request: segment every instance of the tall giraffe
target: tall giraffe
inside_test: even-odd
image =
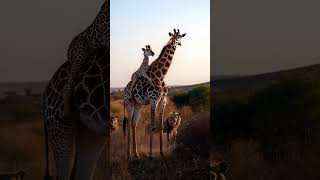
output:
[[[105,145],[110,139],[110,130],[113,126],[113,122],[110,119],[109,104],[110,98],[109,91],[110,87],[109,82],[109,74],[110,52],[103,49],[97,49],[83,65],[79,72],[79,78],[75,83],[75,87],[73,93],[75,97],[72,103],[74,111],[70,119],[65,119],[63,115],[63,88],[67,82],[71,65],[69,62],[64,63],[56,72],[45,89],[44,96],[43,112],[45,119],[46,153],[47,166],[46,167],[46,177],[49,177],[48,144],[50,142],[53,152],[57,171],[57,177],[61,180],[69,180],[71,176],[71,171],[75,180],[86,180],[91,179],[98,159]]]
[[[105,0],[93,22],[83,31],[73,38],[69,46],[67,53],[67,57],[71,64],[70,75],[66,84],[63,90],[64,101],[64,109],[65,117],[71,113],[70,104],[72,100],[72,91],[74,86],[74,82],[78,77],[79,70],[84,62],[86,61],[89,54],[95,49],[103,47],[110,47],[109,43],[110,39],[109,37],[110,27],[109,4],[109,0]]]
[[[134,156],[139,158],[137,147],[136,138],[136,129],[139,117],[144,104],[145,105],[150,104],[151,106],[151,121],[152,131],[150,134],[150,147],[149,156],[152,157],[152,151],[153,137],[155,126],[155,120],[156,110],[158,106],[160,107],[159,114],[159,118],[161,122],[160,145],[160,153],[163,157],[162,139],[163,119],[164,110],[166,105],[166,97],[168,90],[163,81],[173,59],[177,44],[181,46],[181,39],[187,34],[180,34],[179,30],[174,29],[174,33],[169,32],[170,39],[166,45],[163,48],[159,56],[150,66],[146,74],[154,81],[152,86],[147,79],[143,77],[138,78],[138,79],[132,88],[132,99],[130,89],[131,89],[132,81],[128,83],[124,91],[124,108],[128,116],[128,120],[124,116],[123,130],[126,132],[126,126],[131,124],[133,141]],[[131,156],[130,139],[130,128],[128,128],[128,135],[127,154],[129,158]]]
[[[71,92],[74,97],[70,103],[72,111],[67,119],[64,115],[64,90],[71,73],[72,63],[69,61],[65,62],[56,72],[45,89],[43,107],[43,111],[45,122],[46,161],[46,173],[44,179],[49,180],[53,178],[49,175],[49,163],[48,159],[49,147],[49,141],[53,150],[57,173],[58,180],[69,180],[70,178],[78,180],[88,180],[92,178],[98,159],[105,146],[110,146],[110,130],[114,124],[110,120],[110,111],[109,113],[110,97],[109,93],[110,87],[109,81],[110,75],[110,46],[108,45],[92,50],[87,56],[78,72],[78,78],[74,79],[74,87]],[[109,0],[106,0],[102,7],[106,11],[109,16]],[[109,28],[104,36],[109,36]],[[109,151],[107,154],[107,160],[110,160]],[[105,21],[109,21],[108,17]]]

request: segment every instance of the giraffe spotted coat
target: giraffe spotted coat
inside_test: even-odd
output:
[[[71,92],[74,85],[75,78],[77,80],[79,70],[82,65],[88,58],[89,54],[93,52],[95,49],[103,47],[109,47],[109,37],[110,25],[109,8],[109,4],[106,0],[100,9],[98,14],[92,23],[83,31],[79,34],[72,40],[70,44],[67,52],[67,56],[68,60],[71,64],[70,74],[66,85],[64,88],[64,94],[68,96],[72,96]]]

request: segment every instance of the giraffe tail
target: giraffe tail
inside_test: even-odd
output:
[[[126,136],[126,130],[127,128],[128,120],[125,115],[126,111],[125,113],[125,102],[124,104],[124,117],[122,123],[122,127],[124,135],[125,138]]]
[[[45,149],[46,153],[45,151],[46,155],[46,169],[45,173],[44,180],[52,180],[54,179],[50,176],[49,165],[49,148],[48,137],[48,133],[46,123],[45,124],[44,128],[45,132]]]

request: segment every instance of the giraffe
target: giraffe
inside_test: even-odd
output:
[[[150,64],[147,74],[154,81],[153,85],[150,84],[146,78],[142,77],[138,78],[137,82],[133,85],[132,90],[132,98],[130,90],[132,85],[132,80],[128,83],[124,91],[124,109],[127,113],[129,119],[127,119],[124,112],[123,129],[125,133],[126,127],[131,125],[132,130],[134,157],[139,158],[137,147],[136,138],[136,129],[139,117],[142,109],[144,105],[151,104],[151,125],[154,131],[155,118],[157,107],[159,107],[159,118],[161,122],[161,129],[163,129],[163,117],[164,111],[166,104],[166,98],[168,91],[168,89],[163,81],[172,61],[177,45],[181,45],[181,39],[187,34],[180,34],[179,30],[174,29],[174,33],[169,32],[170,39],[167,43],[163,48],[158,58],[154,62]],[[128,159],[131,155],[130,140],[130,128],[128,128],[128,136],[127,153]],[[149,157],[152,158],[153,156],[152,150],[153,138],[153,131],[150,133],[150,146]],[[160,134],[160,153],[163,157],[162,138],[162,131]]]
[[[140,76],[142,76],[146,78],[151,84],[152,86],[153,84],[152,79],[146,74],[149,66],[149,56],[154,56],[154,53],[150,45],[146,45],[146,48],[142,48],[143,53],[144,57],[143,61],[139,68],[136,72],[132,74],[131,78],[132,84],[136,84],[135,83]],[[131,86],[130,92],[132,93],[132,87],[134,86]],[[131,95],[132,97],[132,94]]]
[[[67,82],[71,65],[67,60],[55,73],[49,83],[46,87],[44,93],[43,110],[45,121],[46,162],[47,160],[45,180],[50,179],[49,170],[48,153],[49,149],[48,144],[50,142],[56,164],[57,176],[60,180],[68,180],[72,178],[79,180],[87,180],[92,178],[96,165],[98,159],[105,145],[110,145],[110,132],[115,122],[110,120],[109,104],[110,100],[109,91],[110,87],[109,82],[109,77],[110,70],[109,66],[110,60],[110,52],[104,48],[99,48],[89,56],[89,59],[84,63],[79,72],[79,77],[75,83],[75,87],[73,92],[74,98],[72,105],[73,112],[70,119],[66,119],[63,115],[63,88]]]
[[[69,84],[70,78],[73,74],[74,62],[68,60],[57,70],[44,90],[43,101],[43,108],[46,149],[46,163],[45,180],[51,180],[52,178],[49,173],[49,160],[48,156],[49,150],[49,142],[52,148],[57,170],[57,178],[60,180],[70,180],[68,179],[85,180],[92,179],[93,174],[99,157],[105,146],[110,146],[110,134],[113,124],[110,120],[110,114],[109,110],[110,98],[109,94],[110,88],[109,80],[110,74],[110,47],[109,42],[105,42],[102,46],[96,46],[85,56],[85,60],[78,68],[77,78],[73,78],[73,87],[70,91],[73,98],[69,101],[70,109],[70,115],[65,116],[65,102],[64,94],[65,90]],[[109,0],[105,0],[97,17],[105,17],[105,19],[96,18],[94,22],[104,21],[107,29],[95,29],[98,32],[86,30],[92,33],[86,37],[96,41],[108,41],[110,32],[109,23]],[[108,151],[106,156],[109,168],[110,156]]]
[[[110,29],[109,4],[109,0],[105,0],[93,22],[83,31],[73,38],[68,48],[67,53],[67,58],[71,63],[70,75],[68,79],[67,83],[63,90],[64,101],[64,110],[65,116],[71,113],[70,105],[72,98],[72,90],[74,86],[74,82],[78,77],[78,73],[81,66],[87,58],[90,53],[95,49],[103,47],[109,47],[109,33]]]

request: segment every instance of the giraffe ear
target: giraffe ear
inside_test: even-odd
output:
[[[174,35],[170,32],[169,31],[169,36],[173,36]]]
[[[181,35],[183,36],[181,37],[183,37],[187,34],[185,33]]]

